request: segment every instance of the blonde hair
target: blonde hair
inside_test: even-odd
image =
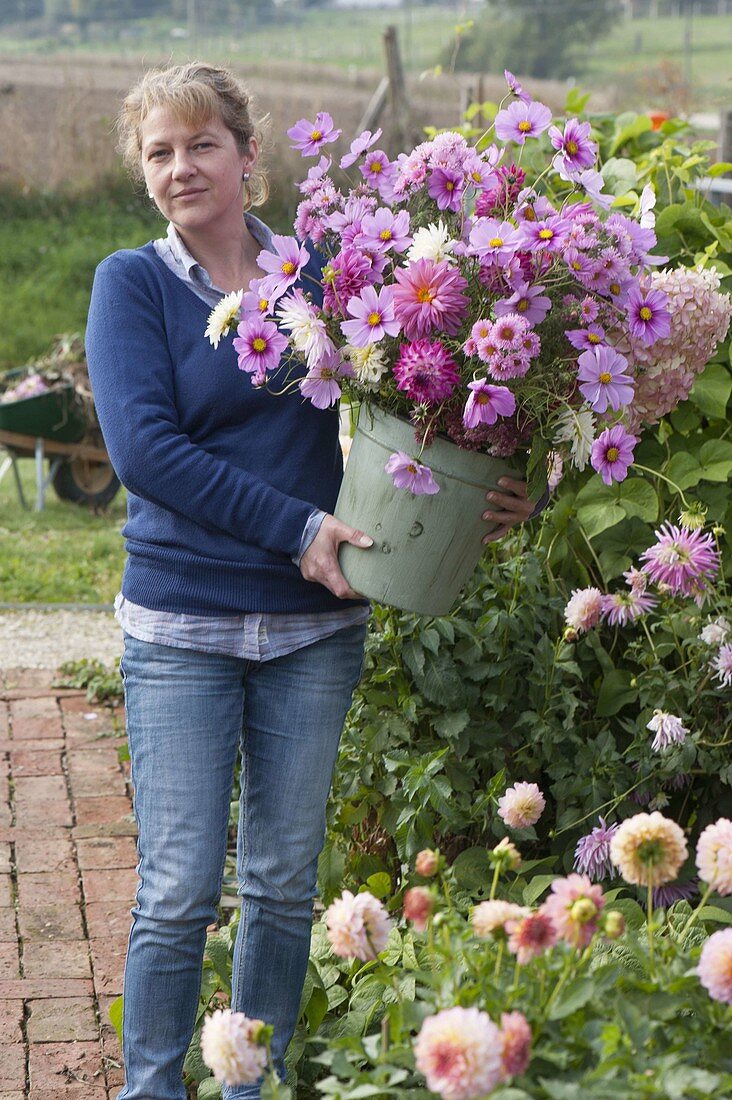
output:
[[[155,107],[170,108],[178,118],[189,124],[200,124],[218,116],[233,135],[241,152],[248,152],[251,138],[255,138],[261,150],[265,144],[267,116],[254,125],[251,115],[251,98],[244,84],[228,70],[199,62],[190,63],[148,71],[126,96],[117,119],[118,145],[126,169],[136,183],[144,180],[141,158],[141,124]],[[244,182],[245,209],[265,203],[269,193],[267,178],[258,160],[248,180]]]

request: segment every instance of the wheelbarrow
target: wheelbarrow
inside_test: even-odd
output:
[[[17,464],[19,458],[34,457],[36,466],[36,511],[43,511],[47,487],[51,484],[59,498],[95,508],[102,508],[109,504],[119,490],[120,483],[115,474],[97,428],[90,428],[88,418],[79,402],[73,385],[61,383],[43,393],[0,404],[0,445],[8,453],[0,468],[0,480],[12,469],[21,506],[27,507]],[[51,466],[46,474],[46,456]]]

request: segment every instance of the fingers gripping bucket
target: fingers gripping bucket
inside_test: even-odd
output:
[[[339,558],[343,573],[353,589],[375,601],[424,615],[447,615],[475,569],[483,551],[482,537],[496,527],[481,518],[488,505],[484,496],[505,475],[520,479],[525,475],[511,461],[464,450],[445,439],[437,438],[423,453],[420,461],[429,466],[441,490],[437,494],[417,496],[406,490],[395,488],[384,467],[390,455],[398,450],[414,455],[418,449],[411,424],[380,410],[362,406],[335,511],[335,517],[371,535],[375,546],[365,551],[341,543]]]

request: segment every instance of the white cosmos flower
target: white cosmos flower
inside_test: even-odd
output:
[[[577,410],[567,407],[558,417],[558,428],[554,438],[556,442],[569,442],[571,446],[571,455],[574,465],[580,470],[584,469],[590,456],[594,438],[595,422],[592,410],[585,406]]]
[[[216,349],[221,339],[239,319],[239,312],[243,295],[243,289],[226,294],[218,303],[209,314],[207,327],[204,335],[209,339],[212,346]]]
[[[347,344],[340,350],[344,359],[351,364],[355,376],[359,383],[369,390],[374,391],[378,389],[382,377],[388,368],[383,356],[382,348],[376,343],[363,348],[357,348]]]
[[[334,346],[327,332],[325,322],[318,314],[317,308],[308,303],[300,289],[295,289],[281,300],[276,315],[280,322],[280,326],[291,334],[291,343],[296,350],[305,356],[309,368],[316,366],[326,355],[334,350]]]
[[[424,258],[438,262],[444,260],[454,262],[452,255],[453,250],[457,242],[449,237],[448,229],[440,219],[437,225],[433,224],[420,228],[414,233],[413,242],[407,253],[407,259],[411,262]]]

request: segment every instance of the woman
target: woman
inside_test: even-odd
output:
[[[343,721],[360,674],[368,606],[348,585],[338,566],[337,549],[343,540],[366,550],[373,540],[332,517],[342,471],[336,410],[319,410],[295,396],[278,397],[252,387],[239,371],[229,336],[213,351],[202,337],[209,311],[223,296],[262,276],[256,258],[271,233],[248,209],[267,194],[247,93],[230,72],[194,63],[148,73],[124,100],[119,122],[124,159],[169,223],[166,238],[108,256],[96,272],[87,331],[87,354],[98,413],[113,466],[128,490],[127,561],[116,613],[125,633],[123,667],[141,874],[126,960],[123,1035],[126,1083],[117,1100],[183,1100],[182,1063],[194,1026],[207,924],[215,920],[225,855],[229,801],[236,754],[243,753],[237,869],[242,906],[233,971],[232,1008],[274,1025],[273,1056],[284,1078],[284,1052],[294,1029],[307,963],[317,860],[324,836],[325,805]],[[531,514],[525,484],[514,482],[495,499],[496,537]],[[259,1095],[258,1086],[224,1089],[225,1100]],[[303,282],[310,290],[319,271],[313,260]]]

